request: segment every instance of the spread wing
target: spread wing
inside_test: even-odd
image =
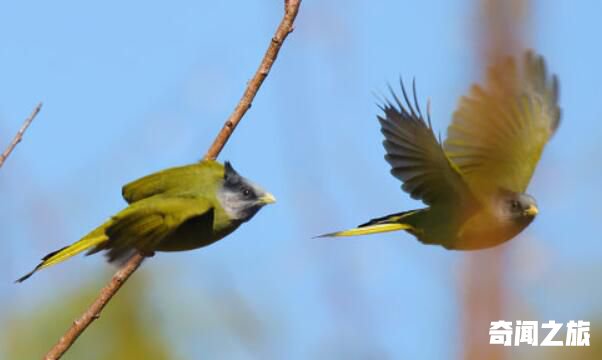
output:
[[[558,127],[560,118],[560,109],[558,105],[558,82],[556,77],[548,77],[543,58],[527,51],[518,67],[512,58],[489,69],[486,87],[473,86],[469,95],[461,99],[459,106],[448,129],[448,137],[444,145],[445,151],[454,164],[458,166],[472,189],[478,193],[495,191],[500,188],[520,193],[525,192],[545,145]]]
[[[210,202],[202,197],[166,196],[158,196],[136,202],[123,210],[111,219],[111,223],[105,231],[109,241],[93,249],[89,254],[104,250],[109,249],[108,257],[110,261],[118,260],[129,254],[134,249],[145,252],[153,252],[159,243],[186,221],[196,217],[213,216],[213,208]]]
[[[449,160],[443,150],[441,145],[437,140],[433,132],[430,119],[430,112],[427,108],[427,114],[428,124],[425,120],[417,103],[415,85],[413,87],[414,107],[409,99],[402,82],[401,86],[405,104],[391,91],[395,104],[387,101],[381,107],[385,116],[378,116],[385,139],[383,143],[386,151],[385,158],[391,166],[391,173],[397,178],[403,182],[402,189],[410,194],[412,198],[421,200],[427,204],[450,201],[456,201],[471,197],[470,192],[461,175]]]

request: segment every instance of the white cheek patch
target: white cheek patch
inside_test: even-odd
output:
[[[262,194],[265,192],[257,185],[252,183],[244,178],[240,177],[240,182],[237,184],[224,184],[217,193],[217,198],[229,218],[244,222],[250,220],[264,204],[257,199],[257,194]],[[251,198],[242,191],[246,188],[251,188],[254,194]]]
[[[241,212],[243,203],[240,200],[238,194],[234,193],[234,192],[222,189],[217,192],[217,197],[222,207],[228,216],[233,219],[239,219]]]

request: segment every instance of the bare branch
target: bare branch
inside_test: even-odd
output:
[[[98,297],[81,317],[73,322],[72,326],[68,330],[60,339],[56,345],[47,353],[44,359],[47,360],[59,359],[70,347],[83,332],[94,320],[98,319],[102,310],[121,287],[140,265],[145,257],[139,254],[135,254],[126,264],[115,273],[110,281],[101,291]]]
[[[253,100],[275,61],[279,51],[288,34],[293,31],[293,24],[298,12],[301,0],[287,0],[285,3],[285,13],[279,25],[257,70],[253,77],[248,83],[242,97],[233,112],[227,120],[211,146],[205,155],[205,159],[214,159],[221,151],[236,127],[244,115],[251,106]]]
[[[269,72],[287,35],[293,31],[293,25],[300,6],[301,0],[285,0],[285,12],[283,18],[274,35],[257,71],[248,84],[239,102],[205,155],[205,159],[214,159],[221,151],[232,133],[246,112],[251,106],[253,100],[259,89]],[[91,323],[100,316],[102,310],[125,282],[141,264],[145,257],[137,253],[113,276],[111,280],[101,291],[98,297],[79,319],[75,321],[71,327],[45,356],[44,360],[54,360],[60,358]]]
[[[26,119],[23,124],[19,130],[15,135],[13,139],[9,145],[6,149],[0,156],[0,169],[8,157],[12,152],[17,145],[22,139],[25,132],[34,119],[41,109],[43,103],[39,102],[30,115]]]

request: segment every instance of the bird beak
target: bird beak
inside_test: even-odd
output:
[[[530,205],[524,212],[525,215],[533,217],[534,216],[538,214],[538,208],[534,205]]]
[[[259,196],[259,201],[265,205],[274,203],[276,202],[276,198],[270,193],[267,193],[267,192],[260,197]]]

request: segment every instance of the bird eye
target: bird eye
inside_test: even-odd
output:
[[[519,204],[518,201],[515,200],[511,202],[511,205],[512,209],[517,209],[519,208]]]
[[[251,192],[248,188],[244,188],[242,192],[245,197],[249,197],[251,193]]]

